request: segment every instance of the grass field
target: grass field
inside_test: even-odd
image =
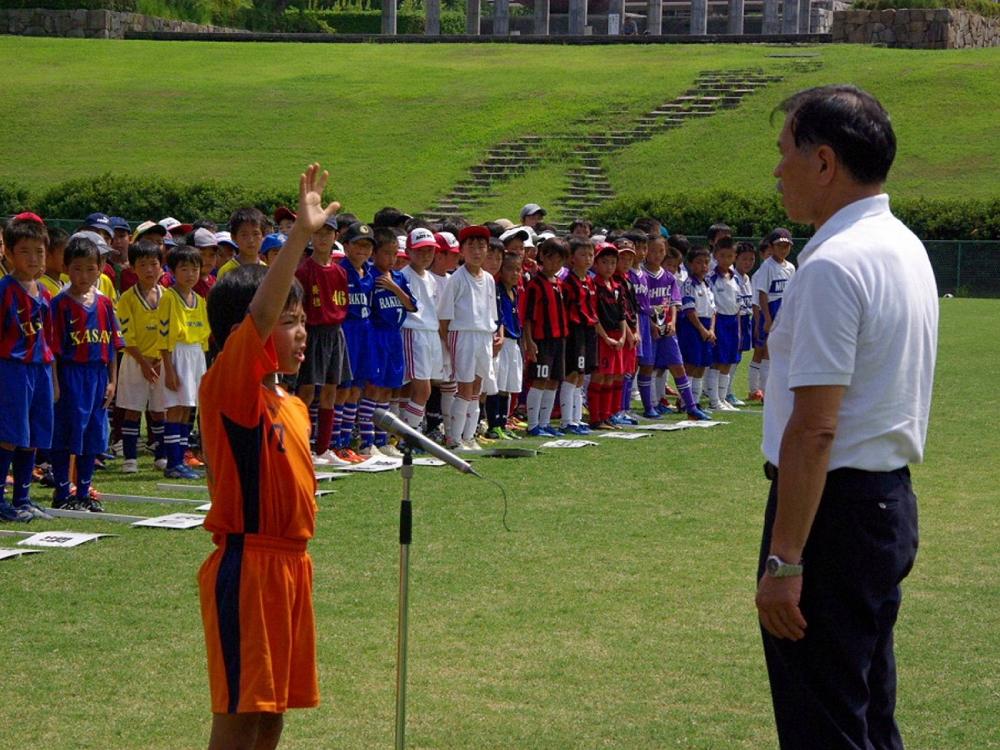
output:
[[[501,496],[488,484],[461,477],[447,469],[418,469],[414,482],[415,530],[411,557],[410,746],[416,748],[641,748],[756,749],[776,746],[753,606],[753,574],[766,485],[760,471],[758,411],[732,415],[731,424],[575,451],[549,451],[534,460],[480,460],[479,469],[508,488],[511,534],[501,528]],[[117,538],[0,563],[0,650],[5,698],[0,748],[170,748],[204,747],[209,719],[195,572],[212,545],[204,532],[145,530],[96,521],[36,523],[37,529],[75,528],[120,534]],[[998,723],[1000,518],[995,466],[1000,444],[996,423],[1000,398],[985,380],[996,367],[988,341],[1000,302],[945,299],[927,462],[913,470],[921,507],[922,543],[917,565],[906,584],[897,638],[900,679],[898,718],[909,747],[952,750],[1000,748]],[[284,748],[372,748],[392,746],[399,476],[392,473],[343,479],[323,501],[313,551],[323,706],[290,715]],[[156,477],[151,471],[132,477],[98,476],[104,491],[154,493]],[[109,503],[109,509],[153,516],[156,506]]]
[[[1000,161],[993,146],[1000,134],[994,106],[1000,50],[917,51],[829,45],[797,49],[823,63],[818,72],[794,72],[784,57],[789,49],[757,45],[718,46],[534,47],[519,45],[334,45],[197,43],[0,38],[0,82],[8,102],[31,102],[31,106],[7,106],[0,131],[0,173],[37,190],[68,179],[110,172],[287,188],[305,161],[316,158],[334,170],[337,196],[347,208],[365,216],[384,204],[426,210],[479,160],[491,144],[522,135],[583,131],[579,118],[598,113],[603,122],[585,128],[598,133],[683,93],[700,71],[754,67],[786,75],[784,80],[750,96],[739,109],[695,122],[613,155],[607,162],[613,185],[623,195],[712,187],[769,189],[777,127],[769,125],[768,113],[783,97],[804,86],[821,82],[857,82],[883,98],[893,114],[902,145],[889,189],[896,195],[939,197],[992,196],[998,192]],[[512,213],[529,199],[554,197],[562,186],[566,156],[555,149],[549,161],[504,188],[477,220]]]

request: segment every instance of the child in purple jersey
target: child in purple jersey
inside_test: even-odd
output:
[[[9,221],[3,231],[6,258],[9,262],[10,274],[0,280],[0,382],[3,386],[0,390],[0,521],[28,522],[35,518],[51,519],[50,515],[30,500],[29,494],[35,450],[50,448],[53,422],[53,392],[51,366],[53,356],[46,337],[50,312],[50,295],[36,280],[44,272],[48,235],[42,219],[35,214],[19,214]],[[5,481],[12,464],[14,484],[13,505],[4,500]]]
[[[99,246],[96,241],[77,235],[70,239],[64,253],[64,266],[71,282],[53,301],[52,346],[55,357],[56,384],[55,391],[55,415],[51,459],[55,486],[52,507],[97,512],[103,511],[99,501],[89,495],[97,456],[107,448],[109,432],[107,409],[115,394],[117,369],[116,351],[124,345],[111,300],[95,290],[101,271]],[[77,485],[74,497],[70,492],[70,456],[76,456]]]
[[[376,361],[372,378],[365,389],[365,394],[360,406],[360,414],[373,413],[375,408],[389,410],[389,402],[402,386],[404,375],[403,341],[401,329],[408,312],[415,312],[417,308],[406,278],[401,272],[393,270],[399,245],[395,233],[389,228],[381,227],[374,230],[375,249],[372,255],[374,284],[372,295],[372,341],[370,353]],[[361,421],[362,435],[361,455],[402,457],[401,453],[389,446],[386,431],[374,427],[370,436],[366,431],[368,421]]]

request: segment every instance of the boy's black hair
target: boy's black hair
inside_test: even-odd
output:
[[[588,238],[583,238],[572,236],[566,240],[569,250],[570,256],[572,256],[578,249],[587,247],[594,248],[594,243]]]
[[[397,233],[389,226],[379,226],[373,230],[373,251],[385,245],[392,244],[394,248],[398,248]]]
[[[195,247],[188,245],[180,244],[170,250],[167,256],[167,264],[171,270],[176,270],[179,265],[187,263],[188,264],[197,265],[200,271],[202,264],[201,252]]]
[[[520,267],[522,264],[522,259],[518,254],[514,253],[505,253],[501,262],[501,268],[505,265],[512,263],[517,263]]]
[[[9,249],[8,252],[12,252],[17,242],[24,239],[41,240],[48,249],[49,241],[49,236],[46,226],[42,223],[33,220],[12,218],[7,223],[3,231],[4,246]]]
[[[417,228],[424,228],[430,231],[435,231],[432,226],[432,224],[424,219],[418,217],[414,217],[406,223],[406,230],[407,234]]]
[[[570,257],[570,245],[563,239],[556,237],[552,237],[542,242],[538,248],[538,258],[546,257],[550,255],[557,254],[564,259]]]
[[[613,229],[605,233],[605,237],[604,241],[612,244],[622,237],[624,236],[624,231],[617,229]]]
[[[668,244],[666,248],[666,252],[664,257],[665,261],[667,258],[678,261],[678,262],[684,260],[685,253],[679,249],[675,247]]]
[[[737,256],[746,252],[750,252],[754,254],[756,259],[757,254],[757,250],[753,243],[748,241],[741,241],[735,244]]]
[[[633,223],[633,228],[646,232],[649,235],[660,235],[659,228],[662,225],[660,221],[651,217],[638,217]]]
[[[444,232],[449,232],[457,238],[464,227],[468,226],[468,222],[458,216],[449,220],[445,220],[440,223],[440,228],[435,231]]]
[[[727,234],[731,236],[732,232],[731,228],[726,223],[718,222],[711,225],[708,230],[706,236],[709,243],[711,245],[720,234]]]
[[[63,259],[64,267],[68,268],[72,260],[81,258],[95,260],[99,267],[102,265],[100,261],[101,255],[100,251],[96,243],[85,237],[76,237],[69,241],[63,252]]]
[[[695,260],[700,257],[710,257],[710,253],[707,247],[703,246],[694,246],[687,252],[685,260],[687,264],[691,264]]]
[[[685,235],[681,234],[673,234],[666,240],[668,248],[676,250],[682,257],[689,251],[691,246],[689,241]],[[671,255],[672,258],[677,256]]]
[[[392,207],[384,207],[375,213],[371,225],[374,230],[380,227],[388,227],[393,228],[397,227],[402,228],[411,217],[398,208]]]
[[[719,238],[714,247],[715,250],[735,248],[736,244],[731,235],[724,235]]]
[[[218,231],[217,223],[209,219],[199,219],[192,224],[192,233],[201,227],[214,233]]]
[[[50,251],[65,246],[70,236],[67,231],[58,227],[54,227],[48,230],[48,247]]]
[[[257,264],[248,264],[239,267],[226,275],[213,286],[207,298],[207,313],[216,351],[221,350],[232,329],[243,321],[248,312],[250,304],[267,271],[267,267]],[[303,298],[303,290],[298,280],[294,279],[284,306],[286,310],[297,303],[301,303]]]
[[[264,214],[256,207],[243,207],[234,211],[231,215],[229,221],[229,230],[231,235],[235,236],[242,225],[248,223],[253,224],[259,228],[264,233],[267,225],[267,220]]]
[[[133,243],[129,246],[128,253],[128,258],[130,266],[135,266],[138,260],[146,258],[155,258],[162,263],[159,246],[151,241],[140,239],[138,243]]]
[[[570,223],[569,229],[569,233],[571,233],[577,228],[581,226],[586,226],[589,233],[593,227],[593,223],[589,220],[585,218],[577,218]]]
[[[488,250],[495,252],[505,253],[505,247],[504,243],[497,238],[490,236]]]
[[[495,222],[490,221],[483,224],[489,229],[490,233],[493,238],[499,238],[503,233],[505,231],[502,225]]]
[[[633,228],[634,229],[624,232],[623,236],[633,242],[634,246],[640,243],[647,243],[652,240],[663,237],[658,234],[652,236],[644,230]]]
[[[358,217],[352,213],[344,212],[336,215],[336,219],[339,231],[344,233],[350,225],[359,221]]]

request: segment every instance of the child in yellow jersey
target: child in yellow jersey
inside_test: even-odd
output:
[[[54,227],[49,230],[49,243],[46,254],[45,265],[45,270],[37,281],[47,290],[53,299],[62,291],[65,285],[64,278],[69,279],[63,272],[64,268],[64,252],[69,239],[69,234],[64,230]]]
[[[125,352],[119,368],[117,406],[125,411],[122,426],[123,454],[122,473],[136,473],[140,419],[143,411],[149,410],[150,430],[156,441],[156,467],[162,469],[166,466],[163,439],[164,388],[161,373],[159,324],[158,308],[165,290],[157,283],[162,273],[158,245],[143,239],[129,248],[129,262],[139,280],[119,298],[116,309],[125,343]]]
[[[243,265],[254,264],[266,265],[260,257],[259,253],[264,237],[266,221],[265,216],[257,208],[242,208],[235,211],[231,216],[229,222],[231,238],[238,248],[237,254],[221,266],[217,274],[217,280],[221,281],[225,275]]]
[[[185,465],[184,460],[191,428],[190,419],[192,409],[197,406],[198,389],[206,368],[206,354],[210,333],[205,300],[193,290],[200,278],[202,262],[201,253],[194,247],[179,245],[170,252],[167,263],[173,272],[174,284],[165,291],[159,307],[159,330],[165,405],[164,441],[166,452],[165,477],[173,479],[199,479],[203,475]]]

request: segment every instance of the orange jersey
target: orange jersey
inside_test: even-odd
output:
[[[257,534],[294,540],[308,540],[314,535],[316,506],[315,497],[316,483],[309,445],[310,423],[306,407],[298,398],[270,390],[262,385],[262,378],[278,369],[272,342],[261,340],[251,317],[247,316],[241,325],[228,336],[223,349],[203,378],[199,391],[200,425],[212,506],[203,525],[219,545],[227,534]]]

